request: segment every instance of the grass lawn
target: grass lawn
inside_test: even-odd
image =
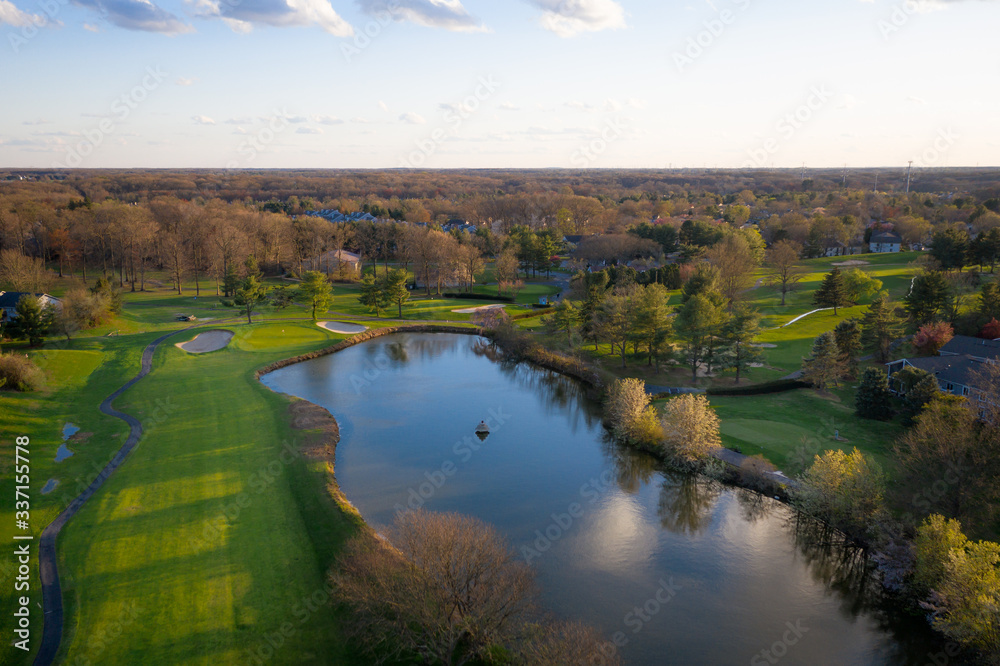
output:
[[[892,444],[904,429],[898,422],[880,422],[860,419],[854,415],[854,391],[849,385],[826,393],[804,389],[774,394],[751,396],[712,396],[710,401],[720,419],[723,444],[749,455],[761,454],[788,474],[799,474],[811,463],[815,455],[831,449],[850,451],[854,446],[873,457],[889,470]],[[840,441],[834,438],[839,431]]]
[[[321,348],[343,338],[306,321],[267,321],[249,326],[239,319],[219,325],[236,333],[228,349],[206,354],[187,354],[172,345],[193,338],[197,331],[177,335],[158,349],[152,374],[117,400],[115,406],[141,418],[146,433],[126,463],[63,531],[58,545],[66,615],[60,661],[64,663],[251,664],[249,650],[269,651],[265,636],[280,636],[283,622],[292,622],[270,663],[361,664],[345,646],[332,610],[315,606],[324,595],[325,574],[345,539],[355,532],[358,518],[339,509],[326,490],[326,463],[281,456],[282,447],[308,436],[290,429],[286,398],[272,393],[252,377],[253,370],[272,361]],[[107,325],[70,342],[52,340],[36,351],[11,343],[4,350],[28,353],[46,373],[46,387],[37,393],[0,393],[0,492],[13,496],[13,437],[31,436],[31,527],[36,536],[99,472],[125,439],[126,424],[98,413],[99,402],[138,372],[141,350],[162,332],[191,325],[176,321],[177,313],[217,319],[239,315],[213,298],[198,299],[165,291],[125,294],[126,310]],[[57,464],[54,459],[65,423],[79,425],[82,441],[68,443],[75,455]],[[2,607],[14,608],[11,567],[0,565]],[[0,664],[29,664],[31,658],[8,645],[0,650]],[[37,572],[32,572],[32,608],[39,609],[41,600]],[[304,317],[306,309],[295,306],[280,313],[282,317]],[[41,635],[40,610],[33,618],[34,645]],[[10,502],[0,510],[0,519],[14,524]],[[52,493],[40,494],[48,478],[60,481]],[[124,632],[130,640],[113,640]]]

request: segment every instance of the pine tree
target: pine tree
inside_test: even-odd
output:
[[[723,326],[722,333],[724,347],[722,353],[723,361],[721,365],[727,369],[734,369],[736,373],[735,381],[739,384],[742,374],[748,374],[753,365],[761,362],[763,355],[761,349],[754,344],[760,332],[760,317],[758,311],[750,309],[744,305],[737,305],[727,323]]]
[[[360,293],[358,300],[361,304],[367,307],[379,317],[388,304],[385,297],[384,284],[383,279],[376,279],[373,274],[368,273],[363,276],[360,285]]]
[[[939,311],[945,308],[951,290],[943,273],[939,271],[923,272],[914,278],[911,288],[905,299],[905,309],[912,319],[919,324],[923,324],[933,320]]]
[[[4,330],[5,334],[15,339],[22,339],[27,340],[30,346],[35,346],[41,343],[53,324],[52,310],[48,308],[43,308],[39,299],[31,295],[25,295],[20,298],[15,306],[16,317],[6,325]]]
[[[332,303],[332,289],[329,280],[321,271],[307,271],[299,288],[299,296],[311,306],[313,320],[317,320],[317,311],[326,312]]]
[[[832,307],[836,316],[839,307],[845,307],[851,304],[848,291],[844,279],[843,275],[838,267],[834,267],[832,271],[825,276],[822,284],[814,294],[814,303],[820,307]]]
[[[386,303],[397,305],[398,311],[398,317],[402,319],[402,306],[410,298],[410,293],[406,286],[408,278],[407,272],[402,269],[391,269],[383,280],[383,290]]]
[[[862,334],[861,328],[856,319],[848,319],[840,322],[835,328],[834,333],[837,344],[846,367],[848,376],[854,377],[857,373],[860,352],[862,348],[861,338]]]
[[[834,334],[830,332],[826,332],[817,337],[814,343],[811,356],[803,360],[803,379],[811,383],[819,390],[824,390],[831,385],[836,386],[839,380],[844,374],[845,368]]]
[[[573,332],[580,318],[580,312],[569,299],[565,299],[556,306],[553,318],[555,330],[566,333],[569,346],[572,348],[573,344]]]
[[[874,300],[862,318],[862,342],[864,350],[874,354],[880,363],[885,363],[890,359],[891,343],[902,333],[902,323],[889,303],[887,294],[883,293]]]
[[[261,283],[259,277],[255,274],[249,274],[242,282],[240,287],[236,291],[234,302],[238,305],[243,306],[242,313],[246,314],[248,318],[248,323],[252,323],[252,313],[258,306],[266,302],[267,298],[267,287]]]
[[[887,374],[880,369],[875,367],[868,367],[863,372],[855,399],[856,414],[862,418],[878,420],[888,420],[892,415]]]

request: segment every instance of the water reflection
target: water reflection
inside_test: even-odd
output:
[[[661,484],[657,510],[661,526],[674,533],[685,535],[695,535],[701,532],[711,523],[714,508],[723,490],[722,484],[712,479],[694,476],[677,472],[664,471]]]

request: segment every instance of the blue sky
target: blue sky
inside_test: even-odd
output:
[[[354,0],[0,0],[0,166],[273,168],[278,167],[602,167],[885,166],[915,161],[917,166],[996,165],[1000,162],[1000,45],[994,33],[1000,22],[1000,0],[713,0],[709,1],[591,0]]]

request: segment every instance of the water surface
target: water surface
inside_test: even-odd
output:
[[[337,475],[342,489],[371,525],[388,524],[406,506],[467,513],[497,526],[537,570],[544,603],[560,616],[590,622],[621,645],[620,651],[628,664],[763,664],[778,656],[783,664],[924,665],[935,646],[921,620],[903,617],[885,605],[859,551],[843,548],[836,533],[768,498],[698,477],[656,470],[653,460],[607,441],[598,410],[575,381],[529,365],[497,363],[479,338],[452,334],[400,334],[376,339],[334,354],[285,368],[262,378],[268,386],[326,407],[340,422],[342,439],[337,451]],[[492,430],[484,442],[475,437],[475,426],[485,419]]]

